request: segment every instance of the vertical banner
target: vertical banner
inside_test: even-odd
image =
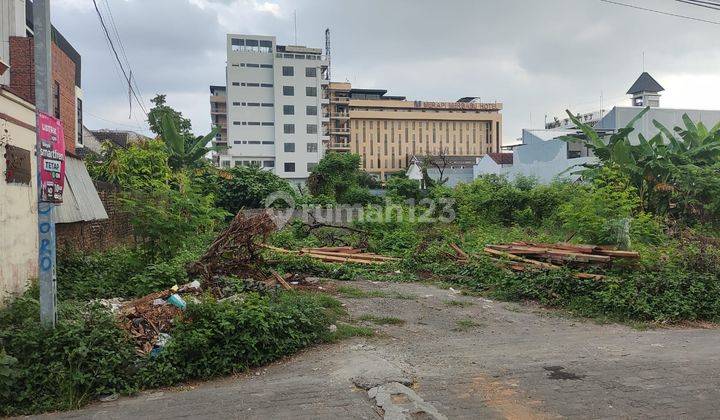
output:
[[[42,112],[38,112],[38,117],[37,132],[40,141],[38,153],[39,157],[38,166],[40,174],[41,198],[41,202],[52,203],[62,203],[62,196],[64,189],[65,167],[65,154],[64,133],[62,123],[60,120]]]

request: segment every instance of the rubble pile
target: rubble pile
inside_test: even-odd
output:
[[[266,277],[261,270],[264,264],[256,239],[260,238],[264,241],[270,233],[276,229],[276,225],[267,213],[248,218],[240,211],[225,230],[221,232],[200,259],[187,267],[187,272],[191,278],[198,277],[202,278],[216,295],[218,291],[212,286],[213,278],[220,276],[236,276],[242,278],[248,278],[262,279]]]
[[[141,355],[146,355],[163,347],[170,338],[169,333],[173,328],[175,319],[182,319],[186,298],[200,294],[202,290],[198,281],[194,281],[181,287],[174,286],[173,288],[153,293],[134,300],[120,303],[116,313],[120,320],[120,324],[130,335],[136,343],[136,351]]]

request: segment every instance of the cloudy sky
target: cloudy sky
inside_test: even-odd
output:
[[[197,135],[209,131],[209,84],[225,84],[225,33],[276,35],[280,44],[294,44],[293,14],[297,14],[297,43],[315,47],[324,47],[324,28],[332,29],[333,80],[351,82],[356,87],[387,89],[390,94],[403,95],[410,99],[454,101],[463,96],[478,96],[487,101],[497,100],[504,103],[504,143],[510,143],[520,136],[522,128],[541,127],[545,117],[561,116],[567,107],[576,112],[590,112],[605,107],[629,102],[624,93],[643,70],[643,52],[645,68],[665,87],[662,106],[720,110],[720,11],[688,5],[674,0],[617,0],[624,3],[719,22],[712,24],[672,17],[592,0],[164,0],[96,0],[108,20],[108,4],[147,108],[155,93],[166,93],[169,103],[191,119]],[[85,122],[91,128],[117,128],[148,132],[144,115],[134,103],[130,120],[127,89],[104,37],[91,0],[52,0],[53,22],[82,55]]]

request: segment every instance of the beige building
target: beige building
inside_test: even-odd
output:
[[[353,89],[349,83],[330,83],[324,97],[327,101],[324,105],[323,116],[326,120],[324,134],[324,141],[327,151],[350,152],[360,154],[362,169],[383,179],[392,173],[405,171],[413,157],[421,158],[426,156],[477,157],[500,151],[502,128],[502,103],[483,103],[472,97],[463,98],[456,102],[440,102],[410,101],[403,97],[386,95],[386,90],[368,89]]]
[[[36,158],[34,152],[36,140],[35,133],[35,107],[30,103],[13,94],[0,85],[0,149],[5,158],[0,158],[0,307],[9,297],[18,295],[25,291],[31,278],[37,277],[37,269],[38,251]]]

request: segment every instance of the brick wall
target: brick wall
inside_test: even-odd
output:
[[[102,182],[94,182],[96,188],[109,218],[105,220],[86,222],[56,224],[56,231],[58,248],[72,248],[79,251],[89,252],[105,250],[122,245],[135,243],[129,218],[129,214],[121,212],[117,198],[120,190],[114,185]]]
[[[58,82],[60,87],[60,118],[63,123],[66,150],[74,154],[76,141],[75,124],[77,117],[75,89],[75,63],[53,42],[52,47],[52,68],[53,80]],[[10,90],[22,98],[35,104],[34,63],[34,47],[33,38],[12,36],[10,40]]]

